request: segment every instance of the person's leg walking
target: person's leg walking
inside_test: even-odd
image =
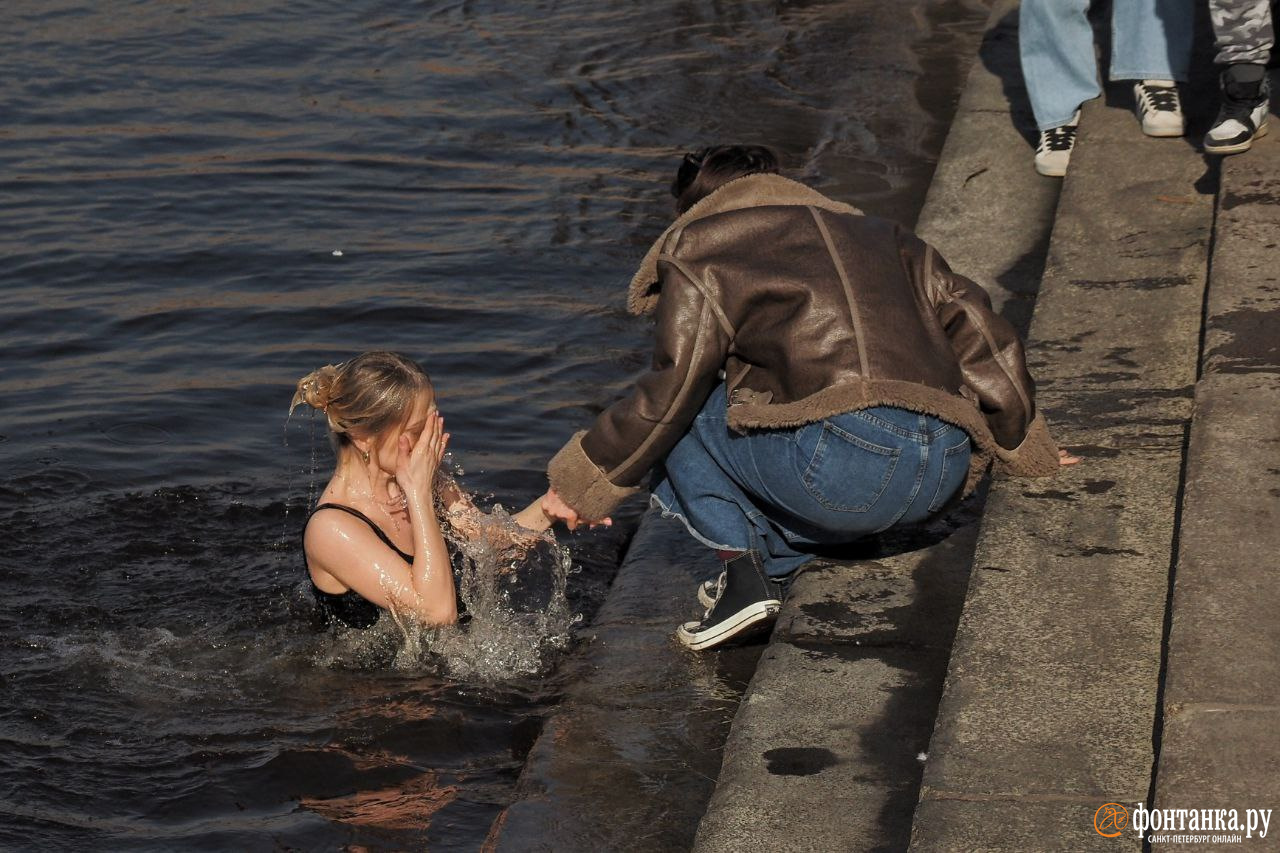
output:
[[[1071,123],[1082,103],[1100,95],[1093,33],[1087,17],[1088,0],[1024,0],[1020,7],[1018,32],[1021,67],[1037,126],[1042,131]]]
[[[1193,0],[1113,0],[1112,19],[1112,48],[1108,78],[1113,81],[1148,79],[1187,82],[1190,64],[1194,18]]]
[[[1214,28],[1217,51],[1216,61],[1222,68],[1220,75],[1221,103],[1219,114],[1203,141],[1207,153],[1230,154],[1249,150],[1254,139],[1266,134],[1269,109],[1269,88],[1266,71],[1274,41],[1272,14],[1269,0],[1210,0],[1210,15]]]
[[[1214,62],[1220,66],[1243,64],[1266,66],[1270,60],[1271,51],[1274,44],[1274,33],[1270,0],[1210,0],[1209,9],[1215,36],[1216,57]]]
[[[1093,35],[1087,16],[1089,0],[1023,0],[1020,7],[1018,28],[1021,69],[1039,134],[1034,160],[1035,169],[1042,175],[1057,177],[1065,175],[1074,145],[1081,103],[1100,95]]]
[[[1194,15],[1193,0],[1114,0],[1112,12],[1112,52],[1109,73],[1110,81],[1134,80],[1135,109],[1144,133],[1154,137],[1180,137],[1186,130],[1177,84],[1187,82],[1191,55]]]

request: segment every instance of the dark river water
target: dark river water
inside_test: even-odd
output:
[[[433,375],[466,487],[486,501],[517,505],[542,491],[545,461],[646,365],[648,325],[624,314],[624,288],[641,253],[671,217],[666,187],[681,150],[722,140],[772,143],[794,175],[875,213],[914,222],[987,8],[981,0],[738,0],[383,2],[115,0],[6,0],[0,7],[0,544],[0,849],[476,849],[510,796],[526,753],[563,687],[558,663],[574,653],[574,613],[588,624],[608,586],[638,509],[621,513],[616,530],[562,538],[574,558],[563,619],[437,643],[382,629],[361,637],[315,631],[309,617],[298,538],[309,500],[327,475],[330,451],[309,417],[284,418],[294,382],[312,368],[370,349],[398,349],[420,360]],[[533,613],[554,583],[552,559],[512,575],[509,603],[517,615]]]

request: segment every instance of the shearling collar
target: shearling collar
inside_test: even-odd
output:
[[[649,314],[656,309],[659,296],[657,263],[663,247],[670,235],[682,229],[695,220],[723,212],[754,207],[788,205],[810,206],[844,214],[863,215],[859,209],[831,199],[803,184],[776,174],[754,174],[738,178],[725,184],[695,204],[673,222],[653,244],[644,257],[630,284],[627,302],[628,311],[635,315]]]

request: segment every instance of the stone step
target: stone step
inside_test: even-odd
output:
[[[916,813],[911,848],[919,851],[1142,849],[1137,833],[1106,839],[1094,827],[1094,815],[1103,804],[1144,802],[1150,789],[1162,642],[1184,446],[1192,409],[1213,211],[1214,176],[1189,140],[1144,138],[1120,89],[1084,108],[1079,141],[1063,188],[1028,341],[1040,408],[1047,413],[1059,444],[1080,452],[1085,461],[1050,481],[1003,480],[991,488]]]
[[[1280,267],[1276,266],[1280,237],[1280,140],[1264,137],[1248,153],[1223,159],[1209,291],[1205,314],[1204,355],[1190,437],[1168,647],[1155,807],[1165,809],[1280,809],[1280,591],[1280,341]],[[1273,813],[1266,839],[1244,842],[1251,849],[1280,849],[1280,813]],[[1204,844],[1155,844],[1153,850],[1205,849]]]

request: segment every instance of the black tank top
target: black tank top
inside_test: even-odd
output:
[[[336,620],[356,629],[366,629],[376,624],[383,610],[353,590],[338,594],[322,591],[312,582],[312,591],[317,603],[323,623],[327,625]],[[383,543],[389,547],[408,563],[413,563],[413,556],[400,550],[377,524],[356,509],[340,504],[326,503],[315,507],[307,521],[318,512],[327,509],[340,510],[358,518],[366,523]]]
[[[323,624],[327,625],[336,620],[356,629],[366,629],[377,623],[383,610],[352,589],[340,594],[326,592],[318,588],[312,579],[311,584]],[[336,509],[347,513],[365,522],[380,540],[390,548],[407,563],[412,564],[414,558],[397,547],[377,524],[356,509],[341,504],[325,503],[317,506],[308,517],[308,522],[318,512],[325,509]],[[457,611],[460,623],[468,621],[469,617],[456,587],[457,581],[455,577],[455,591]]]

